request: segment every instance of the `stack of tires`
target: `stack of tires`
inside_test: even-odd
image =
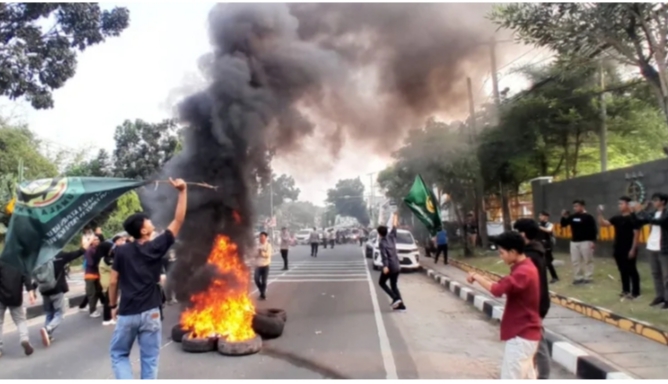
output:
[[[280,337],[283,332],[287,316],[285,310],[269,308],[271,309],[257,309],[253,319],[252,326],[257,336],[250,340],[239,343],[231,343],[221,338],[216,337],[198,338],[191,337],[189,329],[184,329],[179,323],[172,328],[171,337],[174,342],[181,343],[184,351],[194,353],[208,352],[218,350],[221,354],[228,355],[235,355],[240,356],[258,352],[262,344],[262,340],[273,339]]]

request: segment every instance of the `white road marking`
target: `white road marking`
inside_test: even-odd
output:
[[[377,295],[374,283],[369,270],[367,267],[366,273],[370,291],[372,303],[374,311],[374,315],[378,333],[378,337],[380,342],[380,347],[387,380],[394,380],[398,379],[397,370],[392,350],[382,316],[377,298]],[[364,255],[364,262],[367,262]]]
[[[274,280],[274,282],[279,283],[304,282],[366,282],[367,280],[366,278],[352,279],[293,279],[287,278],[289,279],[280,279]]]

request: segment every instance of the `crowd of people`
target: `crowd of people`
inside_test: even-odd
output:
[[[140,349],[141,379],[156,379],[161,341],[161,327],[163,304],[175,302],[169,284],[163,289],[166,273],[174,259],[174,254],[169,252],[184,221],[187,202],[186,184],[182,179],[170,180],[179,194],[174,221],[159,235],[147,215],[141,213],[130,215],[123,224],[125,231],[106,241],[99,228],[84,231],[79,249],[71,252],[62,251],[53,259],[37,268],[30,277],[12,267],[0,262],[0,358],[3,354],[2,330],[5,312],[9,312],[19,332],[20,344],[27,356],[33,354],[34,349],[29,339],[26,312],[23,302],[24,288],[28,293],[30,303],[34,304],[37,292],[41,293],[45,318],[44,326],[40,330],[43,345],[48,348],[54,340],[54,333],[63,320],[66,302],[65,295],[69,290],[67,278],[70,262],[82,257],[86,295],[79,308],[88,313],[91,318],[103,318],[102,325],[116,325],[110,344],[111,365],[116,379],[133,379],[129,356],[133,343],[137,341]],[[102,306],[102,314],[98,309],[98,301]]]
[[[553,226],[548,212],[540,212],[538,222],[531,219],[519,219],[514,223],[512,232],[506,232],[490,239],[497,247],[501,259],[510,266],[510,274],[496,282],[478,273],[469,273],[468,283],[477,283],[496,297],[506,296],[506,303],[501,322],[501,338],[505,343],[504,359],[502,364],[501,379],[549,379],[550,355],[542,323],[550,308],[549,284],[558,282],[559,278],[553,266],[553,250],[556,243]],[[576,286],[592,284],[594,273],[594,252],[599,233],[598,226],[614,228],[614,239],[611,253],[615,260],[619,271],[621,284],[620,299],[634,300],[640,297],[640,278],[637,268],[637,261],[640,248],[640,232],[645,224],[650,226],[646,247],[654,285],[654,296],[649,305],[668,309],[668,213],[666,209],[668,194],[655,193],[648,204],[643,205],[626,196],[619,197],[616,214],[606,219],[603,206],[598,206],[596,218],[587,212],[585,202],[580,199],[573,201],[573,214],[566,210],[562,211],[560,222],[561,228],[571,228],[570,252],[573,274],[572,284]]]

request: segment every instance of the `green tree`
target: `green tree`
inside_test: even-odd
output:
[[[1,3],[0,8],[0,40],[2,44],[0,48],[0,94],[13,99],[24,97],[37,109],[44,109],[53,107],[52,91],[63,86],[67,80],[74,76],[76,65],[77,51],[84,51],[87,47],[104,42],[106,38],[119,35],[129,25],[129,10],[121,7],[102,11],[98,3]]]
[[[490,17],[496,23],[515,32],[519,40],[525,43],[552,49],[576,67],[596,57],[612,57],[621,63],[637,67],[640,73],[650,85],[665,119],[668,120],[668,76],[667,67],[668,6],[664,3],[513,3],[496,6]]]
[[[175,153],[179,141],[176,122],[172,120],[165,120],[159,123],[149,123],[139,119],[132,122],[127,120],[117,127],[114,136],[116,147],[114,151],[114,174],[118,177],[148,179],[154,175]]]
[[[135,213],[143,211],[138,195],[135,191],[130,191],[119,198],[116,202],[116,206],[103,227],[104,231],[108,236],[112,236],[117,233],[123,231],[123,221],[129,216]]]
[[[311,228],[315,225],[315,221],[317,209],[315,205],[310,202],[302,201],[285,202],[280,208],[277,219],[280,226],[285,226],[293,231],[305,228]]]
[[[327,202],[333,205],[336,213],[342,216],[348,216],[356,218],[362,225],[368,225],[370,221],[364,198],[364,186],[359,178],[354,179],[345,179],[339,180],[334,188],[328,190],[327,197]]]
[[[12,126],[6,125],[0,122],[0,175],[11,174],[18,175],[18,171],[20,160],[23,160],[24,172],[24,179],[28,180],[35,179],[53,177],[58,174],[58,168],[47,158],[41,154],[39,150],[41,143],[37,136],[25,126]]]
[[[272,173],[272,183],[270,187],[269,183],[259,186],[258,188],[255,200],[255,204],[256,214],[262,217],[270,217],[271,215],[272,204],[275,212],[285,201],[289,201],[296,202],[300,193],[300,189],[296,187],[295,181],[291,176],[284,174],[277,177],[277,175]]]
[[[95,157],[87,161],[78,159],[77,159],[65,169],[65,175],[69,176],[88,177],[113,177],[113,166],[111,162],[111,159],[108,153],[105,149],[100,149]]]

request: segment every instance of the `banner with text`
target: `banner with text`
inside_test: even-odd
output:
[[[16,204],[9,225],[5,241],[5,246],[0,256],[0,260],[19,269],[25,274],[30,275],[35,268],[51,260],[86,224],[97,216],[114,201],[131,189],[143,186],[147,182],[128,179],[84,177],[62,177],[24,182],[18,187]]]

